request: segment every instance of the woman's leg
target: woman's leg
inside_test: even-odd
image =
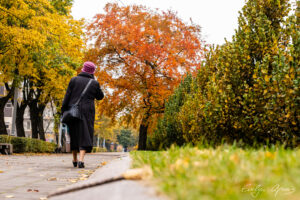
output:
[[[74,150],[72,151],[73,155],[73,162],[77,162],[77,155],[78,151],[76,150]]]
[[[80,162],[84,162],[84,158],[86,151],[87,150],[80,150],[80,154],[79,159]]]

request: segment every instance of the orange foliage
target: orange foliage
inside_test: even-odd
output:
[[[145,7],[136,5],[132,6],[121,7],[116,4],[107,4],[105,8],[105,14],[99,14],[95,16],[94,20],[88,27],[88,35],[93,44],[87,53],[85,58],[95,62],[101,68],[96,72],[96,76],[106,93],[106,97],[99,109],[110,116],[114,117],[120,112],[128,121],[139,118],[142,119],[142,123],[147,126],[153,114],[164,112],[164,103],[173,90],[180,82],[184,74],[189,73],[194,73],[199,69],[203,50],[200,38],[200,27],[193,24],[189,25],[176,16],[176,13],[171,11],[165,12],[153,11]]]

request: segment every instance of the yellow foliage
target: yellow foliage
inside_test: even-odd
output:
[[[69,80],[75,73],[74,67],[82,62],[83,52],[84,47],[82,37],[83,33],[81,29],[82,23],[73,19],[68,15],[62,15],[52,6],[48,0],[36,0],[33,2],[22,0],[15,0],[8,3],[0,2],[0,11],[1,15],[0,24],[0,40],[3,45],[0,50],[1,53],[4,52],[0,58],[1,65],[0,72],[0,81],[5,83],[14,79],[20,80],[27,79],[33,84],[33,89],[42,91],[39,101],[49,101],[49,97],[61,101],[65,92],[66,87]]]

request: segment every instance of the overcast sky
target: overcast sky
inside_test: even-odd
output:
[[[203,39],[210,44],[223,44],[225,38],[230,41],[233,34],[238,25],[238,13],[246,2],[243,0],[74,0],[74,4],[72,10],[72,14],[75,19],[86,18],[84,19],[90,20],[98,13],[104,13],[103,9],[106,3],[113,2],[117,2],[121,5],[128,5],[135,4],[144,5],[153,8],[158,8],[161,10],[166,10],[170,9],[177,12],[180,18],[187,22],[192,18],[193,22],[201,26]]]

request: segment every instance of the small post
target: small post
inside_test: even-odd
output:
[[[59,125],[59,132],[58,143],[58,147],[61,148],[62,146],[61,140],[62,138],[63,125],[61,122]]]

